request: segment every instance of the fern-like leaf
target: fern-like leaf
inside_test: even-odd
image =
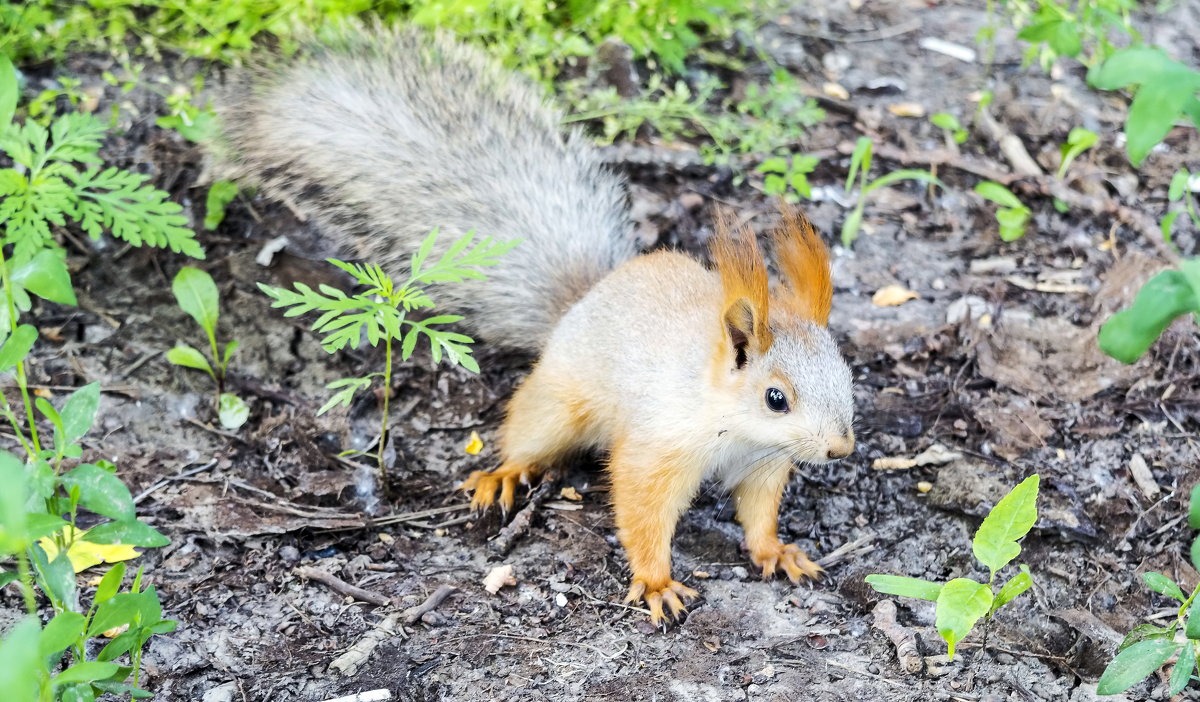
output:
[[[147,184],[147,176],[111,167],[102,171],[94,167],[70,176],[74,184],[75,205],[71,212],[90,236],[97,239],[104,228],[110,229],[113,235],[136,246],[144,244],[166,248],[196,258],[204,258],[203,250],[196,241],[179,204],[168,199],[166,193]]]

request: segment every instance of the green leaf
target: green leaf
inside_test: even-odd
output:
[[[318,417],[339,404],[345,407],[349,406],[355,394],[360,391],[369,388],[372,381],[371,376],[341,379],[330,383],[325,387],[329,389],[341,389],[330,398],[317,412]],[[416,332],[411,335],[415,338]]]
[[[38,336],[37,329],[31,325],[24,324],[17,327],[0,348],[0,373],[7,372],[13,368],[27,356]]]
[[[99,382],[93,382],[80,388],[73,392],[64,405],[61,413],[65,443],[70,444],[78,442],[92,427],[99,402],[101,386]]]
[[[984,181],[979,183],[975,186],[974,191],[982,197],[1005,207],[1014,208],[1024,208],[1023,204],[1012,191],[1000,184],[992,181]]]
[[[11,276],[12,283],[46,300],[64,305],[77,306],[77,301],[63,254],[60,250],[44,249],[36,254],[28,261],[16,267]]]
[[[128,624],[131,629],[140,624],[143,618],[144,598],[146,593],[140,593],[127,592],[117,594],[105,602],[98,605],[95,613],[89,625],[87,634],[89,638],[96,637],[106,631]]]
[[[1097,684],[1097,695],[1111,695],[1123,692],[1162,667],[1169,658],[1179,650],[1180,645],[1171,640],[1156,639],[1139,642],[1120,652],[1107,667]]]
[[[936,626],[939,633],[947,643],[949,657],[953,660],[956,644],[968,635],[978,620],[989,612],[992,606],[993,596],[988,586],[966,578],[957,578],[950,581],[943,586],[938,596],[936,610]]]
[[[168,194],[148,184],[148,176],[111,167],[102,171],[96,166],[83,171],[68,171],[63,174],[71,183],[69,187],[71,214],[89,236],[97,239],[106,228],[116,237],[136,246],[146,245],[169,248],[174,251],[199,259],[204,258],[204,253],[188,226],[188,218],[182,214],[182,207],[169,199]],[[100,134],[105,128],[100,124]]]
[[[1160,228],[1164,241],[1170,243],[1172,240],[1171,230],[1174,222],[1180,214],[1184,214],[1180,209],[1166,214],[1160,224]]]
[[[1022,565],[1020,571],[1006,582],[997,593],[994,600],[991,611],[996,611],[1006,604],[1011,601],[1031,587],[1033,583],[1031,575],[1027,566]]]
[[[1184,646],[1172,671],[1168,695],[1172,697],[1182,692],[1189,682],[1196,665],[1195,647],[1193,641],[1189,640]]]
[[[1117,90],[1143,81],[1149,76],[1156,75],[1170,68],[1174,62],[1160,49],[1141,46],[1124,49],[1114,53],[1095,71],[1089,73],[1088,80],[1092,87],[1102,90]]]
[[[71,611],[64,611],[57,614],[42,630],[39,642],[39,654],[44,658],[60,652],[75,644],[84,631],[86,621],[84,615]]]
[[[872,574],[865,577],[865,582],[877,591],[882,593],[936,602],[943,585],[920,579],[903,576]]]
[[[1179,169],[1174,173],[1169,186],[1168,197],[1170,202],[1175,202],[1181,199],[1189,183],[1191,175],[1186,169]]]
[[[955,116],[949,113],[943,112],[932,114],[930,118],[931,123],[940,128],[945,130],[954,131],[961,129],[961,125]]]
[[[1200,83],[1200,74],[1186,75],[1180,72],[1158,75],[1154,81],[1143,83],[1136,93],[1130,106],[1125,126],[1128,156],[1135,167],[1140,165],[1152,148],[1164,138],[1179,117],[1187,100],[1191,98]]]
[[[1197,536],[1192,545],[1190,552],[1190,557],[1194,568],[1200,571],[1200,536]]]
[[[757,167],[756,172],[763,173],[786,173],[788,169],[788,163],[786,159],[779,157],[773,157],[765,160]]]
[[[92,528],[87,531],[87,540],[93,543],[102,544],[121,544],[144,547],[161,547],[170,543],[169,539],[155,529],[137,520],[115,521],[103,523]]]
[[[23,463],[10,453],[0,450],[0,484],[6,487],[0,491],[0,555],[8,555],[16,553],[24,549],[30,540],[28,532],[28,519],[26,509],[28,491],[26,474]]]
[[[1144,623],[1136,626],[1125,635],[1117,650],[1121,651],[1133,645],[1142,641],[1154,639],[1161,639],[1165,638],[1170,639],[1174,637],[1174,627],[1169,628],[1161,627],[1148,623]]]
[[[74,601],[74,597],[77,587],[74,569],[65,551],[58,554],[53,561],[49,561],[43,549],[35,543],[30,549],[35,567],[35,576],[38,583],[50,598],[53,604],[60,609],[65,608]]]
[[[1175,582],[1163,574],[1156,572],[1147,572],[1142,575],[1144,581],[1148,588],[1155,592],[1174,598],[1181,602],[1186,602],[1186,596]]]
[[[994,506],[977,531],[973,540],[973,552],[976,558],[990,569],[992,576],[1019,555],[1021,548],[1017,541],[1026,535],[1037,519],[1036,503],[1039,487],[1039,475],[1034,474],[1020,483]]]
[[[19,91],[16,70],[7,54],[0,52],[0,132],[8,127],[12,122],[14,116],[19,95]]]
[[[239,397],[231,393],[222,393],[219,398],[218,411],[219,422],[227,429],[235,430],[244,425],[250,414],[250,406]]]
[[[98,585],[94,598],[94,604],[98,605],[114,596],[119,590],[121,582],[123,581],[126,570],[126,565],[124,560],[113,565],[103,577]],[[100,543],[93,540],[89,533],[89,541],[96,543]]]
[[[851,156],[850,164],[848,173],[844,188],[845,192],[849,192],[852,186],[856,175],[860,169],[865,174],[870,168],[871,155],[873,147],[873,143],[869,137],[861,136],[856,141],[855,148]]]
[[[179,366],[201,370],[215,377],[214,371],[206,357],[198,350],[186,344],[179,344],[167,352],[166,357],[169,362]]]
[[[1014,241],[1024,236],[1027,222],[1031,211],[1024,207],[1016,208],[1001,208],[997,209],[996,216],[999,227],[999,235],[1003,241]]]
[[[15,571],[0,571],[0,589],[1,589],[10,584],[19,580],[20,574]]]
[[[83,661],[72,666],[53,678],[52,684],[56,686],[64,685],[69,683],[88,682],[96,680],[105,680],[117,673],[121,667],[114,663],[94,661]]]
[[[206,200],[206,212],[203,224],[206,230],[214,230],[224,220],[227,205],[235,199],[238,193],[238,186],[234,182],[227,180],[218,180],[212,184],[208,192]]]
[[[202,270],[192,267],[183,267],[173,279],[172,289],[181,309],[191,316],[205,331],[210,338],[215,337],[219,311],[219,292],[211,276]]]
[[[68,685],[61,690],[60,698],[61,702],[95,702],[95,695],[91,683],[78,683]]]
[[[848,249],[852,246],[858,235],[863,215],[863,209],[856,207],[846,218],[843,224],[841,232],[841,240],[844,247]]]
[[[1167,270],[1154,276],[1139,291],[1131,307],[1116,313],[1102,326],[1098,338],[1099,346],[1104,353],[1124,363],[1131,364],[1142,355],[1175,318],[1200,309],[1200,299],[1184,274],[1176,270]]]
[[[80,490],[80,504],[87,509],[98,514],[120,521],[131,520],[135,518],[135,508],[129,490],[119,478],[100,467],[92,464],[82,464],[62,476],[62,484],[69,489],[77,485]]]
[[[41,538],[55,533],[67,526],[68,522],[56,515],[39,512],[29,512],[27,516],[27,530],[26,535],[29,542],[33,542]]]
[[[46,673],[46,660],[39,657],[39,640],[41,628],[36,617],[27,617],[9,629],[0,641],[0,689],[13,700],[38,700],[38,677]]]
[[[1200,484],[1196,484],[1192,489],[1190,494],[1188,520],[1189,527],[1193,529],[1200,530]]]
[[[862,189],[864,195],[878,189],[903,180],[913,180],[927,183],[945,189],[945,185],[928,171],[916,169],[901,169],[886,174],[871,182]]]
[[[222,354],[221,367],[223,372],[227,369],[230,362],[240,345],[238,341],[234,340],[227,343]]]

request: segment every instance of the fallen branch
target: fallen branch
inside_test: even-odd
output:
[[[395,612],[386,617],[377,625],[356,642],[343,654],[339,656],[331,662],[330,667],[347,676],[354,675],[375,649],[383,640],[403,633],[395,631],[403,614]]]
[[[327,572],[314,567],[302,566],[297,568],[293,572],[301,577],[319,582],[327,586],[331,589],[343,595],[351,597],[360,601],[379,606],[384,606],[392,603],[391,598],[354,586]]]
[[[910,630],[901,626],[897,621],[896,617],[897,611],[895,603],[889,599],[884,599],[877,603],[873,610],[874,619],[873,626],[884,634],[894,645],[897,651],[897,659],[902,670],[910,674],[914,674],[922,670],[922,660],[917,646],[915,634]]]
[[[528,531],[534,514],[543,502],[549,497],[551,490],[551,483],[543,482],[531,495],[528,502],[514,517],[510,523],[503,528],[491,543],[492,549],[503,556],[508,553],[514,545],[516,541]]]
[[[418,605],[409,608],[400,614],[404,617],[404,623],[408,625],[412,625],[427,613],[432,611],[438,607],[448,596],[456,592],[457,588],[451,585],[443,584],[438,587],[425,601]]]

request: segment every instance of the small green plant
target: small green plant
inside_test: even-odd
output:
[[[1098,134],[1085,128],[1077,127],[1071,130],[1065,143],[1060,146],[1061,161],[1056,174],[1057,179],[1062,180],[1073,161],[1085,151],[1095,145],[1098,139]]]
[[[1021,553],[1020,541],[1037,521],[1037,501],[1040,478],[1035,474],[1025,479],[995,505],[985,518],[974,536],[972,550],[977,560],[989,569],[990,576],[987,584],[963,577],[941,584],[911,577],[875,574],[867,576],[866,582],[877,591],[882,593],[936,602],[936,628],[948,645],[948,654],[953,658],[956,645],[969,634],[979,619],[990,620],[996,611],[1031,587],[1033,582],[1028,567],[1023,565],[998,591],[994,589],[997,574]]]
[[[1114,314],[1101,328],[1098,340],[1101,351],[1124,363],[1132,363],[1142,356],[1162,333],[1177,318],[1192,312],[1200,322],[1200,257],[1181,261],[1178,270],[1166,270],[1152,277],[1139,291],[1130,307]]]
[[[1131,0],[1065,0],[1005,0],[1014,24],[1019,28],[1018,37],[1032,43],[1026,56],[1027,62],[1037,60],[1045,71],[1060,57],[1076,58],[1091,68],[1103,61],[1115,51],[1114,37],[1127,37],[1133,41],[1140,41],[1140,36],[1131,20],[1132,11],[1138,6]]]
[[[238,396],[226,391],[226,378],[229,364],[239,345],[236,340],[228,342],[220,353],[216,335],[219,312],[219,291],[210,275],[205,271],[192,267],[183,267],[173,279],[172,290],[180,308],[193,318],[207,335],[211,357],[211,361],[199,350],[187,344],[180,343],[166,353],[167,360],[173,364],[206,372],[213,378],[216,386],[216,410],[222,426],[231,429],[241,428],[249,416],[249,406]]]
[[[857,175],[859,179],[859,193],[855,207],[845,219],[841,232],[842,245],[850,248],[857,237],[863,218],[865,205],[869,195],[877,189],[905,180],[919,181],[945,188],[944,184],[929,172],[915,169],[904,169],[893,171],[873,180],[867,178],[871,166],[873,151],[873,143],[868,137],[859,137],[851,157],[849,169],[844,188],[849,193]]]
[[[954,115],[944,112],[938,112],[929,117],[932,124],[946,131],[955,144],[963,144],[969,136],[968,132]]]
[[[1175,620],[1165,627],[1147,623],[1139,625],[1127,634],[1118,648],[1118,653],[1106,668],[1097,685],[1097,695],[1119,694],[1155,672],[1177,654],[1177,660],[1170,676],[1168,695],[1173,697],[1183,691],[1194,677],[1200,645],[1200,584],[1188,596],[1175,581],[1158,572],[1145,572],[1142,577],[1145,584],[1150,590],[1180,602]],[[1193,487],[1190,498],[1188,522],[1191,529],[1200,530],[1200,484]],[[1200,569],[1200,535],[1192,542],[1191,559],[1193,567]],[[1180,632],[1186,637],[1184,641],[1176,641]]]
[[[1138,46],[1121,50],[1113,54],[1088,76],[1090,86],[1102,90],[1116,90],[1137,86],[1124,126],[1128,156],[1134,166],[1139,166],[1153,147],[1161,141],[1180,118],[1186,117],[1195,125],[1200,126],[1200,100],[1195,96],[1200,87],[1200,72],[1168,57],[1160,48]]]
[[[428,291],[429,285],[483,278],[477,268],[495,265],[500,257],[517,245],[518,241],[498,242],[489,237],[477,238],[472,230],[451,244],[438,260],[427,266],[439,233],[434,229],[411,257],[408,278],[398,285],[380,266],[373,264],[355,264],[329,259],[330,263],[351,275],[364,290],[353,294],[322,284],[317,292],[302,283],[294,283],[294,290],[259,284],[259,288],[274,300],[271,307],[288,308],[284,315],[290,317],[312,312],[322,313],[311,327],[324,336],[320,344],[330,354],[347,347],[358,348],[363,338],[374,348],[382,341],[385,349],[384,369],[361,377],[340,379],[331,383],[326,388],[337,391],[317,413],[322,414],[338,405],[349,406],[356,393],[370,388],[377,378],[382,378],[382,401],[381,424],[376,458],[381,484],[386,485],[384,455],[387,432],[394,341],[400,343],[400,358],[406,362],[412,355],[421,336],[428,338],[433,362],[438,363],[444,358],[477,374],[480,369],[471,354],[471,337],[437,327],[461,321],[460,315],[440,315],[418,319],[410,319],[408,314],[420,308],[432,309],[435,305]]]
[[[1160,225],[1164,240],[1168,242],[1172,240],[1172,227],[1175,220],[1186,211],[1195,229],[1200,229],[1200,215],[1198,215],[1192,188],[1193,179],[1197,177],[1186,169],[1180,169],[1174,174],[1168,189],[1168,196],[1169,202],[1174,203],[1182,201],[1184,205],[1184,210],[1176,209],[1168,212],[1164,217]]]
[[[976,185],[975,192],[983,198],[999,205],[996,215],[1000,236],[1003,241],[1013,241],[1025,236],[1027,225],[1032,213],[1011,190],[1000,184],[992,181],[983,181]]]
[[[819,162],[818,158],[808,155],[797,155],[790,159],[782,157],[773,157],[765,160],[755,171],[764,174],[763,190],[767,195],[783,196],[786,201],[796,203],[802,197],[810,200],[812,196],[811,188],[807,176],[814,171]]]

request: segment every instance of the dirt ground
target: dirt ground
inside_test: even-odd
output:
[[[390,498],[374,492],[369,474],[335,455],[369,442],[379,417],[374,397],[316,419],[327,382],[378,367],[381,353],[326,355],[303,321],[283,319],[254,285],[322,275],[303,244],[263,269],[254,256],[274,236],[313,241],[287,210],[260,200],[239,199],[218,231],[201,235],[223,295],[222,335],[242,341],[232,384],[254,407],[250,422],[237,435],[214,429],[208,377],[166,364],[163,351],[196,331],[168,293],[180,257],[106,244],[72,246],[80,308],[41,307],[35,323],[62,339],[39,344],[33,381],[58,393],[97,379],[104,384],[101,426],[85,456],[114,459],[139,502],[139,512],[173,541],[141,558],[180,630],[150,641],[144,683],[163,701],[319,700],[387,687],[400,700],[1089,700],[1121,634],[1171,606],[1139,585],[1142,571],[1161,570],[1190,588],[1198,578],[1185,557],[1184,495],[1199,480],[1200,340],[1192,323],[1176,324],[1142,361],[1129,369],[1099,354],[1097,326],[1167,260],[1144,230],[1164,214],[1170,174],[1200,157],[1196,129],[1178,128],[1138,172],[1115,142],[1125,110],[1121,98],[1088,90],[1081,66],[1067,63],[1049,75],[1023,66],[1013,31],[1001,28],[993,69],[919,48],[931,36],[969,46],[985,19],[981,3],[887,1],[852,9],[843,3],[807,3],[762,32],[762,45],[815,88],[830,80],[849,91],[849,100],[822,99],[829,115],[797,147],[824,156],[808,213],[832,241],[846,211],[841,189],[848,145],[861,133],[877,141],[876,171],[936,166],[947,191],[908,184],[885,190],[868,208],[863,234],[851,252],[836,248],[833,327],[856,378],[859,446],[849,460],[800,471],[784,496],[780,534],[825,561],[826,577],[800,586],[758,578],[748,561],[728,497],[707,486],[679,526],[674,543],[675,575],[703,594],[680,625],[652,630],[643,611],[621,604],[628,577],[595,459],[573,467],[528,510],[532,526],[503,553],[491,539],[504,525],[498,515],[473,520],[454,486],[471,471],[495,465],[494,439],[505,401],[531,360],[479,349],[482,375],[430,365],[427,355],[397,367]],[[970,538],[991,503],[1032,472],[1042,475],[1042,516],[1023,548],[1037,585],[966,643],[953,664],[932,657],[917,675],[902,671],[893,644],[871,625],[877,596],[862,581],[871,572],[945,580],[958,576],[987,577],[971,557]],[[728,171],[656,159],[653,144],[636,159],[620,148],[609,153],[632,182],[634,206],[649,240],[701,252],[717,202],[768,223],[773,204],[749,183],[734,187]],[[125,133],[105,147],[109,159],[148,172],[200,216],[203,205],[200,150],[152,124],[167,83],[193,67],[149,68],[143,86],[123,97],[108,87],[99,104],[121,100]],[[971,92],[994,90],[993,115],[1050,174],[1068,130],[1086,125],[1102,139],[1071,168],[1072,210],[1060,215],[1045,195],[1052,176],[1017,178],[993,131],[978,127],[956,155],[929,121],[895,116],[887,107],[905,101],[971,118]],[[982,173],[1000,174],[1035,209],[1029,237],[1001,244],[990,206],[969,192]],[[1183,2],[1164,17],[1145,12],[1146,39],[1181,57],[1196,57],[1197,2]],[[944,653],[929,602],[899,601],[899,623],[916,634],[926,657]],[[947,463],[894,471],[872,469],[875,458],[915,455],[937,444],[958,455]],[[382,606],[355,601],[302,574],[306,568],[329,573],[381,597]],[[99,91],[106,57],[78,56],[65,67]],[[872,305],[874,291],[897,283],[920,295],[898,308]],[[498,564],[512,565],[517,584],[489,596],[480,581]],[[444,584],[457,589],[428,613],[407,614]],[[1183,255],[1195,255],[1197,240],[1180,219],[1174,241]],[[1165,699],[1158,682],[1136,685],[1127,699]],[[1129,466],[1142,459],[1153,482],[1135,483]],[[487,444],[478,456],[463,452],[472,430]],[[345,655],[378,644],[347,668]],[[559,496],[566,485],[584,496],[578,503]],[[0,606],[20,607],[7,591]]]

